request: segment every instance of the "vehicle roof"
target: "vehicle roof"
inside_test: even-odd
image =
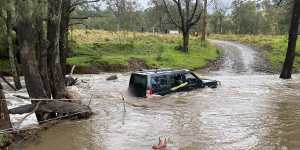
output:
[[[155,69],[153,70],[143,70],[135,72],[132,74],[147,75],[153,76],[162,75],[167,75],[177,73],[183,73],[190,72],[189,70],[183,69],[179,70],[173,69]]]

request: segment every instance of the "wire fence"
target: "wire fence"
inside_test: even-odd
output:
[[[3,129],[5,130],[0,130],[0,133],[15,133],[21,131],[31,130],[36,129],[41,129],[44,127],[40,126],[38,127],[33,127],[21,129],[16,128],[12,127],[14,128]],[[41,124],[53,121],[58,120],[65,118],[73,117],[77,115],[85,113],[89,113],[89,111],[81,111],[83,112],[79,112],[71,114],[58,117],[42,121],[41,121],[37,123]]]
[[[139,106],[138,102],[137,104],[136,104],[128,102],[129,101],[122,100],[122,97],[118,98],[111,98],[110,96],[110,98],[106,100],[104,99],[92,99],[90,100],[95,101],[102,102],[112,104],[118,104],[116,105],[109,105],[112,106],[119,107],[122,109],[121,107],[123,107],[123,112],[126,113],[126,110],[125,105],[135,107],[141,107],[145,108],[144,105]],[[15,127],[3,130],[0,130],[0,133],[16,133],[22,131],[32,130],[37,129],[42,129],[45,127],[41,126],[35,126],[37,127],[21,128],[15,128]],[[53,121],[71,117],[75,117],[77,115],[85,113],[90,113],[87,111],[81,111],[83,112],[79,112],[70,114],[63,116],[61,116],[54,118],[38,122],[41,124],[46,123]],[[152,103],[157,104],[160,106],[165,105],[170,107],[175,110],[174,105],[170,104],[160,101],[154,101],[150,100],[152,101],[146,101],[146,104],[148,104]],[[29,99],[31,100],[44,101],[42,100],[49,101],[50,101],[50,99]],[[70,99],[62,99],[62,101],[70,101]],[[123,106],[120,105],[124,104],[123,105]],[[79,99],[78,100],[79,102]]]

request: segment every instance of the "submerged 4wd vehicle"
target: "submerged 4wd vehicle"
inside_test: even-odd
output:
[[[145,70],[132,73],[130,80],[129,86],[129,90],[134,96],[141,97],[148,97],[154,94],[157,95],[165,95],[173,92],[188,91],[199,88],[209,87],[212,88],[217,88],[219,82],[215,80],[203,79],[200,78],[192,72],[188,70],[177,70],[163,69],[161,70]]]

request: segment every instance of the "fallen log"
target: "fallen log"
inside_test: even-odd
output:
[[[23,105],[16,108],[10,109],[9,110],[9,114],[24,114],[29,113],[33,110],[35,105],[31,104],[27,104],[29,105]]]
[[[38,108],[37,107],[35,112],[41,114],[42,114],[44,120],[42,121],[45,122],[51,119],[62,118],[66,119],[75,117],[79,119],[84,119],[89,118],[92,114],[91,108],[89,106],[77,104],[75,103],[66,102],[58,101],[50,101],[52,102],[45,103],[41,103],[39,107]],[[30,105],[25,105],[15,108],[9,110],[10,115],[11,114],[23,114],[32,112],[35,108],[36,105],[32,104],[28,104]]]

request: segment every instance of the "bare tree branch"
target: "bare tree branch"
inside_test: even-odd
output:
[[[75,2],[70,6],[72,7],[76,7],[80,5],[91,3],[99,2],[101,0],[91,0],[87,1],[79,1]]]
[[[173,24],[178,28],[182,29],[182,26],[179,25],[172,16],[167,5],[166,1],[164,0],[163,1],[163,3],[165,7],[165,10],[168,15],[170,19],[170,20],[172,23]],[[174,1],[176,0],[172,0]]]
[[[182,30],[186,30],[184,29],[185,27],[184,28],[185,20],[185,16],[183,14],[181,2],[181,0],[178,0],[176,4],[177,4],[178,9],[180,17],[182,18],[181,21],[182,26]],[[173,0],[174,2],[177,0]]]
[[[70,23],[69,26],[80,25],[87,25],[81,22],[76,22],[74,23]]]
[[[280,0],[277,4],[277,6],[280,6],[283,1],[284,0]]]
[[[202,13],[202,11],[196,18],[195,20],[190,23],[191,28],[193,26],[198,22],[199,22],[200,18],[201,20]]]
[[[182,32],[183,38],[183,42],[182,49],[184,52],[188,52],[189,47],[189,43],[190,29],[199,21],[201,17],[202,12],[201,10],[198,14],[199,0],[195,0],[197,1],[194,3],[194,1],[190,0],[174,0],[170,1],[173,2],[177,8],[177,12],[178,11],[181,24],[181,27],[178,22],[175,21],[170,12],[167,5],[166,0],[163,0],[164,5],[166,9],[167,14],[168,14],[171,21],[175,26],[179,27],[179,28]],[[195,4],[195,6],[193,8],[193,4]]]
[[[91,18],[88,16],[84,16],[86,17],[72,17],[69,19],[76,20],[85,20]]]
[[[190,23],[194,18],[195,15],[198,8],[199,3],[198,5],[199,1],[197,0],[196,1],[196,3],[194,7],[193,12],[189,20]]]

